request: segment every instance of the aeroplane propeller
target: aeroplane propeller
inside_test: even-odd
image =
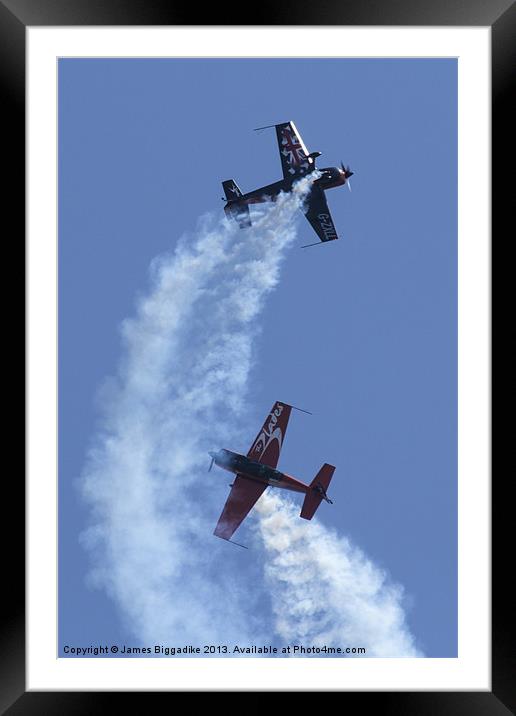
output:
[[[354,172],[351,171],[349,166],[345,167],[345,166],[342,160],[341,161],[341,168],[344,174],[349,191],[351,191],[350,177],[354,175]]]

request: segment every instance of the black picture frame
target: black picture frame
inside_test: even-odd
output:
[[[492,34],[492,232],[502,246],[510,237],[501,234],[513,217],[514,181],[505,182],[504,171],[512,132],[510,108],[511,73],[516,66],[516,7],[513,0],[343,0],[325,0],[305,6],[290,0],[281,3],[266,1],[247,8],[215,5],[203,7],[203,23],[197,23],[199,9],[167,0],[103,0],[0,0],[0,80],[5,127],[4,172],[10,178],[4,191],[3,213],[4,227],[10,218],[10,244],[24,247],[25,221],[25,41],[27,26],[100,25],[321,25],[490,26]],[[512,503],[509,496],[510,482],[499,474],[493,477],[492,507],[492,691],[446,692],[340,692],[341,706],[375,707],[385,714],[404,716],[479,714],[505,715],[516,710],[516,641],[512,622],[513,594],[509,588],[510,570],[505,556],[512,541]],[[156,699],[170,698],[171,693],[107,692],[25,692],[25,547],[24,482],[17,466],[4,474],[4,561],[4,575],[8,575],[2,592],[7,604],[2,613],[0,672],[0,711],[10,715],[39,713],[52,714],[91,714],[114,708],[114,699],[129,697],[131,707],[146,713],[157,706]],[[503,289],[493,286],[492,303],[494,307]],[[5,517],[8,512],[14,519],[8,524]],[[495,351],[493,357],[495,367],[499,358]]]

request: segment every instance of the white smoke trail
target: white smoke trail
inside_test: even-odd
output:
[[[271,590],[276,632],[287,643],[309,646],[364,647],[368,657],[422,657],[406,624],[402,602],[403,592],[400,586],[389,583],[385,574],[369,561],[362,552],[347,539],[324,527],[316,520],[307,522],[299,518],[299,507],[278,494],[268,491],[255,506],[260,516],[258,528],[267,552],[265,565],[266,579]]]
[[[214,525],[227,494],[226,481],[207,478],[208,450],[223,445],[232,425],[231,444],[235,444],[234,426],[239,424],[252,360],[252,343],[257,330],[256,320],[267,294],[277,285],[282,258],[295,236],[294,220],[310,185],[303,179],[290,195],[283,195],[256,219],[252,228],[242,232],[235,223],[204,218],[195,238],[183,238],[173,254],[158,258],[151,267],[152,288],[139,302],[136,316],[122,325],[123,361],[118,376],[103,387],[103,426],[90,450],[81,481],[82,493],[92,508],[95,521],[83,536],[84,545],[92,551],[95,565],[92,581],[107,590],[125,614],[129,627],[143,643],[160,643],[168,639],[215,643],[255,636],[239,599],[243,595],[251,607],[257,593],[245,594],[245,583],[231,570],[232,548],[212,537]]]

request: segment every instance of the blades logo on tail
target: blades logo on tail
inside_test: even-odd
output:
[[[282,432],[279,426],[275,428],[279,417],[283,410],[283,405],[279,404],[270,415],[270,420],[268,425],[258,437],[250,451],[250,454],[254,453],[261,454],[266,450],[271,442],[275,439],[278,441],[280,451],[281,450],[282,440]]]

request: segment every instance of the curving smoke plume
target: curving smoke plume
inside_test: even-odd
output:
[[[269,490],[257,503],[256,508],[260,516],[258,528],[266,550],[265,576],[273,597],[272,601],[275,618],[275,630],[285,643],[298,643],[316,646],[353,647],[365,647],[368,657],[416,657],[422,655],[415,646],[413,638],[406,624],[402,603],[403,591],[400,586],[389,583],[387,576],[347,539],[324,527],[315,519],[309,523],[299,518],[299,506]]]
[[[255,556],[243,566],[239,551],[212,537],[213,528],[227,494],[226,481],[207,479],[208,450],[224,445],[245,445],[253,426],[236,435],[234,427],[245,423],[244,408],[259,315],[267,296],[277,284],[284,254],[294,239],[296,215],[310,185],[302,179],[291,194],[283,195],[253,220],[253,227],[243,232],[232,222],[202,218],[195,236],[182,238],[174,252],[156,259],[151,266],[151,289],[138,303],[136,315],[122,324],[123,357],[117,376],[106,383],[102,391],[102,424],[89,452],[80,483],[83,495],[92,509],[92,524],[83,534],[84,545],[92,552],[92,583],[108,591],[120,609],[131,632],[143,643],[253,643],[274,638],[351,643],[371,648],[369,655],[414,656],[412,639],[404,623],[400,590],[388,584],[378,570],[346,542],[314,522],[307,527],[291,510],[288,501],[265,494],[259,503],[260,529],[265,546],[266,584]],[[275,624],[256,621],[260,601],[266,600],[266,585],[276,598],[295,606],[290,614],[277,612]]]

